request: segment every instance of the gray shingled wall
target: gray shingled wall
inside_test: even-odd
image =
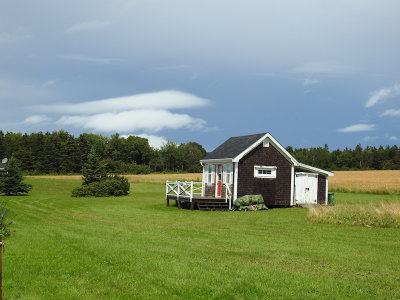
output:
[[[291,163],[270,143],[270,147],[263,147],[262,143],[239,161],[238,188],[238,197],[251,194],[260,194],[263,196],[265,205],[290,206],[291,184]],[[254,178],[254,165],[277,166],[277,176],[275,179],[267,178]]]

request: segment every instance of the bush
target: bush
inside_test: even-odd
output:
[[[128,181],[125,177],[115,175],[113,176],[109,176],[101,181],[97,182],[90,183],[74,189],[72,192],[72,197],[86,197],[91,196],[98,197],[119,196],[128,195],[129,193],[130,185]]]
[[[234,205],[238,207],[241,206],[255,205],[259,204],[263,204],[264,202],[262,195],[247,195],[236,199],[234,202]]]
[[[252,210],[264,210],[268,209],[264,202],[262,195],[246,195],[239,198],[238,198],[234,201],[234,205],[233,210],[245,211]]]

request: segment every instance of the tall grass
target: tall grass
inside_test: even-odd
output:
[[[365,204],[349,205],[345,204],[336,206],[312,206],[308,207],[308,212],[307,219],[313,223],[320,223],[339,224],[355,226],[373,227],[392,228],[400,228],[400,203],[394,203],[386,201],[387,202]]]

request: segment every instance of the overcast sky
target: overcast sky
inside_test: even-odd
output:
[[[330,149],[365,145],[392,145],[400,142],[400,1],[327,1],[267,1],[204,0],[88,1],[10,1],[0,0],[0,129],[4,131],[23,132],[51,131],[63,129],[75,135],[84,132],[92,132],[108,136],[116,132],[124,136],[137,135],[148,137],[152,145],[157,146],[167,139],[177,142],[197,141],[210,151],[231,136],[269,132],[285,146],[306,147],[329,145]]]

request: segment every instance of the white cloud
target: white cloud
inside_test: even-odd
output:
[[[367,131],[371,131],[376,129],[376,125],[374,124],[364,124],[360,123],[362,124],[357,124],[353,125],[338,129],[338,130],[336,131],[345,133],[358,132]]]
[[[390,136],[389,139],[391,141],[397,141],[400,139],[398,137],[394,136]]]
[[[380,115],[381,117],[385,116],[389,116],[394,117],[400,116],[400,109],[398,110],[392,109],[388,109],[390,110],[387,110]]]
[[[136,136],[148,139],[150,146],[154,148],[162,148],[160,147],[164,145],[163,144],[167,143],[167,139],[165,137],[161,136],[152,135],[144,134],[134,135],[136,134],[130,134],[128,135],[121,135],[121,137],[127,138],[130,136]]]
[[[144,110],[134,110],[115,113],[105,113],[92,115],[68,116],[62,116],[58,121],[59,124],[64,125],[68,125],[103,132],[133,132],[137,131],[154,132],[158,132],[165,129],[178,129],[182,128],[199,129],[203,128],[206,123],[204,120],[197,118],[193,118],[186,114],[175,114],[165,110],[160,110],[152,109]]]
[[[36,124],[51,121],[51,118],[48,117],[44,115],[33,115],[28,117],[23,121],[20,123],[24,124]]]
[[[111,64],[116,63],[121,61],[121,59],[113,58],[99,58],[91,57],[84,55],[79,55],[60,55],[59,57],[66,60],[82,61],[87,62],[101,64]]]
[[[298,73],[314,74],[329,75],[336,75],[343,74],[352,73],[356,70],[353,67],[346,65],[334,62],[327,62],[322,61],[318,62],[311,62],[305,63],[294,69],[293,72]]]
[[[319,81],[319,80],[311,78],[307,78],[303,80],[303,86],[309,86],[317,84]]]
[[[164,91],[139,94],[129,96],[97,100],[72,104],[73,103],[48,105],[38,105],[33,108],[39,111],[46,112],[68,114],[88,114],[111,113],[123,112],[127,110],[144,109],[181,109],[199,107],[203,107],[210,104],[209,100],[191,94],[173,90]]]
[[[47,87],[55,84],[56,82],[55,80],[51,79],[49,80],[47,80],[47,81],[43,83],[42,87]]]
[[[367,101],[365,106],[368,108],[373,106],[381,102],[390,97],[394,97],[395,96],[400,95],[400,84],[396,83],[391,87],[387,88],[383,88],[379,90],[373,92]]]
[[[366,136],[361,140],[368,142],[373,140],[378,139],[378,136]]]
[[[31,35],[27,33],[23,27],[19,27],[12,32],[0,32],[0,45],[2,44],[11,43],[23,40],[28,39],[32,37]]]
[[[173,65],[169,66],[159,66],[153,67],[150,69],[154,70],[161,71],[180,70],[193,68],[189,65]]]
[[[92,30],[101,29],[105,28],[111,25],[113,23],[109,21],[105,21],[91,20],[92,21],[88,21],[76,24],[72,26],[66,30],[67,33],[71,33],[75,32]]]
[[[78,103],[65,103],[33,106],[33,109],[43,114],[58,116],[57,124],[66,127],[73,127],[107,133],[114,132],[124,133],[141,132],[143,136],[151,139],[151,143],[155,145],[161,145],[165,139],[151,134],[165,130],[190,129],[196,130],[205,129],[206,123],[203,119],[194,117],[184,113],[173,113],[171,110],[201,107],[210,105],[210,101],[192,94],[171,90],[149,93],[139,94],[123,97],[112,98]],[[39,122],[40,118],[37,116],[29,119],[23,122]],[[44,121],[46,116],[40,116]]]

